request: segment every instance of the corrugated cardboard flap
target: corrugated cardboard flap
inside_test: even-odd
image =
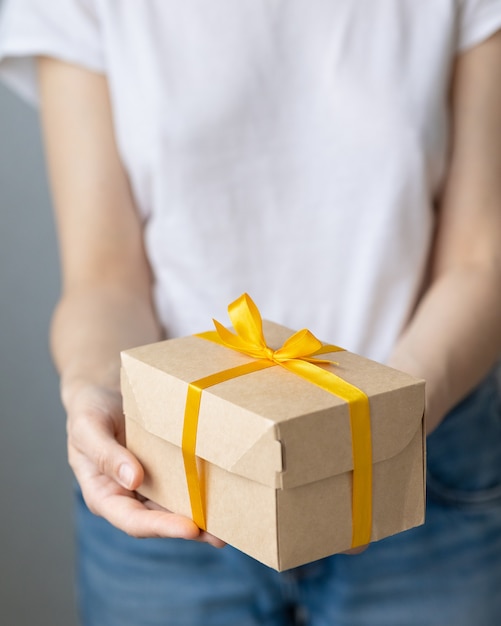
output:
[[[197,455],[215,465],[273,487],[292,487],[322,479],[352,469],[351,437],[347,404],[337,398],[278,366],[222,383],[203,392],[198,426]],[[181,443],[187,383],[252,360],[248,357],[198,337],[186,337],[132,349],[122,354],[122,383],[125,413],[149,432],[180,447]],[[422,390],[423,382],[405,374],[348,352],[337,352],[330,357],[340,364],[328,366],[335,373],[363,390],[370,398],[373,439],[373,459],[375,463],[398,454],[411,440],[421,426],[424,407]],[[265,333],[268,345],[277,349],[291,333],[287,328],[265,321]]]

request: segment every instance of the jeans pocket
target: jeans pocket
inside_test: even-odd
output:
[[[493,507],[501,506],[501,483],[488,488],[472,490],[456,489],[447,486],[428,472],[427,475],[427,493],[429,498],[444,505],[455,508],[463,509],[480,512],[482,510],[489,509]]]
[[[450,413],[439,427],[428,439],[428,460],[427,485],[429,498],[449,506],[464,509],[478,510],[501,505],[501,399],[499,374],[496,370],[476,389],[456,407]]]

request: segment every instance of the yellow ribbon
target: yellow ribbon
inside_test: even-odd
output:
[[[233,378],[278,365],[346,401],[349,407],[353,462],[352,507],[352,548],[370,543],[372,527],[372,444],[369,400],[364,392],[319,365],[333,362],[314,358],[318,355],[344,350],[336,346],[324,345],[307,329],[296,332],[277,350],[267,347],[263,333],[261,316],[255,304],[246,293],[228,306],[229,315],[236,335],[214,320],[216,331],[199,334],[198,337],[215,342],[251,357],[257,360],[206,377],[192,382],[188,386],[182,438],[182,449],[193,520],[202,529],[206,529],[203,498],[196,459],[196,443],[201,395],[203,390]]]

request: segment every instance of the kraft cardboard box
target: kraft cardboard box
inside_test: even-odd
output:
[[[267,565],[280,571],[349,549],[352,541],[352,495],[353,457],[348,404],[344,400],[277,366],[224,381],[202,392],[197,431],[196,451],[207,531]],[[188,385],[193,381],[250,362],[252,358],[194,335],[131,349],[122,353],[122,381],[127,445],[145,468],[145,479],[139,493],[178,513],[192,516],[181,444]],[[334,359],[338,364],[322,366],[364,391],[369,398],[372,445],[372,524],[370,540],[375,541],[423,523],[425,507],[425,477],[424,382],[406,374],[343,350],[321,358]],[[267,321],[264,326],[267,345],[279,348],[292,331]]]

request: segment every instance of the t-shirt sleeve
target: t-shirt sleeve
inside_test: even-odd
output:
[[[480,43],[492,35],[501,28],[501,0],[459,0],[459,17],[457,50],[460,52],[464,51]]]
[[[104,73],[105,65],[98,16],[94,0],[4,0],[0,10],[0,78],[20,95],[35,105],[38,100],[35,60],[36,56],[50,56],[79,65],[96,72]]]

